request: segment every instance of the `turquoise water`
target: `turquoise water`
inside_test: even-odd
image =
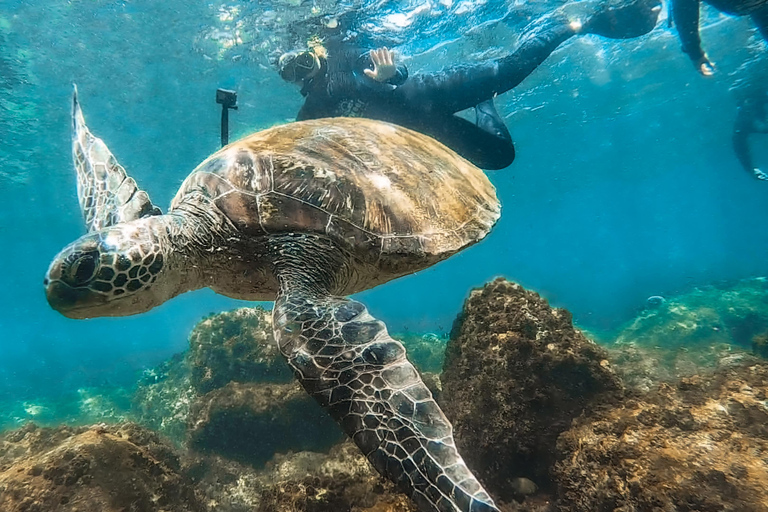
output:
[[[231,115],[232,139],[292,119],[303,101],[297,90],[280,80],[269,60],[313,32],[303,19],[365,6],[369,21],[357,21],[373,44],[393,44],[413,73],[501,54],[513,48],[516,34],[536,16],[557,3],[515,6],[492,0],[486,3],[437,3],[425,12],[418,2],[296,2],[229,2],[225,6],[179,1],[0,1],[1,65],[0,146],[0,265],[4,277],[0,291],[0,402],[17,404],[62,401],[87,388],[116,389],[132,386],[143,369],[153,367],[186,347],[188,332],[203,315],[244,305],[206,291],[191,292],[139,317],[79,321],[66,319],[48,307],[41,284],[49,262],[61,247],[83,234],[70,151],[70,98],[72,83],[77,83],[90,128],[105,141],[128,171],[164,209],[188,172],[218,147],[219,109],[213,99],[217,86],[238,90],[240,109]],[[651,295],[671,296],[711,283],[768,274],[768,184],[753,180],[740,169],[729,144],[735,106],[729,91],[733,70],[760,50],[747,19],[725,18],[708,9],[703,35],[719,73],[705,80],[694,71],[664,19],[649,36],[620,42],[584,37],[568,42],[518,88],[496,99],[515,139],[518,156],[511,168],[489,174],[503,204],[503,217],[486,240],[437,266],[359,295],[372,312],[394,331],[447,333],[469,290],[500,274],[542,294],[554,305],[570,309],[580,327],[608,335],[633,319]],[[754,144],[757,162],[768,162],[768,145]]]

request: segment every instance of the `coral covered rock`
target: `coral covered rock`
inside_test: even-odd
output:
[[[198,323],[193,330],[189,338],[190,347],[188,357],[192,374],[192,383],[199,394],[203,394],[226,385],[231,382],[270,382],[287,383],[293,380],[292,373],[280,354],[272,333],[271,312],[259,307],[253,308],[242,308],[209,316]]]
[[[345,442],[333,448],[328,455],[305,453],[277,457],[269,465],[271,481],[265,479],[260,503],[257,511],[262,512],[332,512],[340,511],[375,512],[418,512],[416,506],[405,496],[396,491],[393,484],[379,475],[362,454],[351,442]]]
[[[307,450],[325,451],[343,439],[342,431],[326,412],[295,382],[287,384],[233,383],[197,398],[192,406],[188,434],[190,446],[201,451],[217,453],[237,461],[257,466],[262,465],[276,453]]]
[[[761,334],[768,331],[768,281],[762,278],[754,278],[725,284],[702,287],[674,297],[659,300],[626,325],[606,346],[613,365],[628,387],[645,393],[663,383],[674,383],[682,378],[757,361],[750,353],[750,346],[756,355],[760,355]]]
[[[127,424],[109,427],[44,429],[31,425],[9,433],[0,438],[0,510],[7,512],[59,512],[78,511],[121,512],[129,510],[176,512],[192,512],[205,510],[195,493],[188,479],[181,474],[179,461],[169,446],[163,444],[157,436],[135,425]]]
[[[455,324],[448,345],[442,383],[441,406],[453,424],[457,446],[469,465],[491,492],[505,500],[511,500],[516,494],[513,483],[515,478],[524,477],[545,488],[549,483],[549,470],[556,457],[555,448],[557,436],[570,427],[572,421],[595,401],[609,400],[621,393],[622,385],[608,363],[606,352],[588,339],[572,325],[571,315],[565,310],[552,308],[540,296],[504,279],[498,279],[472,292]]]
[[[145,372],[134,397],[134,413],[141,423],[167,436],[178,445],[189,442],[191,447],[210,453],[219,453],[244,463],[256,465],[262,464],[276,453],[293,450],[325,450],[342,439],[341,431],[325,412],[299,387],[279,351],[273,337],[270,312],[258,307],[239,309],[209,316],[196,325],[189,338],[190,348],[183,356],[179,355],[155,369]],[[404,342],[415,355],[414,362],[424,370],[438,370],[442,362],[446,340],[433,334],[419,335],[407,334]],[[440,381],[437,375],[429,374],[427,381],[434,393],[439,391]]]
[[[404,495],[396,492],[392,483],[380,476],[361,453],[349,440],[333,447],[328,453],[305,452],[278,454],[262,468],[258,469],[216,456],[197,455],[187,471],[196,481],[198,490],[216,512],[337,512],[348,511],[365,512],[416,512],[418,508]]]
[[[768,505],[768,366],[754,365],[729,369],[707,378],[693,377],[684,379],[675,386],[666,385],[641,399],[627,401],[622,407],[603,408],[591,416],[579,419],[575,427],[562,435],[557,443],[562,456],[554,473],[559,486],[560,512],[581,512],[586,510],[767,512]]]
[[[675,383],[684,378],[707,373],[713,373],[717,370],[738,366],[751,362],[756,363],[759,359],[743,348],[729,344],[719,343],[701,343],[688,347],[657,345],[648,345],[643,342],[625,341],[604,345],[609,354],[609,359],[613,367],[629,389],[645,393],[654,389],[663,383]]]
[[[632,342],[647,346],[682,347],[689,348],[696,345],[730,344],[749,348],[753,337],[768,330],[768,281],[764,278],[754,278],[721,285],[697,288],[689,292],[666,300],[654,308],[646,310],[623,329],[616,338],[617,343]]]
[[[176,357],[154,370],[146,372],[135,395],[134,410],[142,423],[166,435],[179,445],[186,443],[191,447],[209,454],[217,453],[241,462],[259,466],[281,451],[325,450],[342,439],[341,431],[327,414],[300,388],[278,350],[273,337],[270,313],[260,308],[244,308],[210,316],[198,323],[190,336],[190,349],[185,355]]]
[[[179,446],[185,442],[187,434],[187,425],[192,402],[197,398],[197,393],[192,383],[190,367],[186,354],[177,354],[154,369],[146,370],[139,382],[133,398],[133,404],[132,413],[137,422],[160,433]]]

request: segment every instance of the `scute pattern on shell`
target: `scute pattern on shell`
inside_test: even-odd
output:
[[[381,254],[402,254],[449,255],[483,238],[500,216],[500,206],[493,186],[483,172],[438,142],[422,134],[387,123],[359,118],[335,118],[291,123],[256,133],[220,150],[197,167],[184,183],[172,204],[172,209],[192,193],[201,192],[208,196],[241,231],[252,236],[291,232],[312,232],[330,235],[358,252],[381,248]]]

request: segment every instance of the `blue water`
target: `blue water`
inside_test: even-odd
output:
[[[730,74],[752,54],[755,44],[749,20],[723,17],[706,10],[705,42],[719,73],[710,79],[700,78],[681,51],[675,35],[663,21],[650,36],[620,43],[587,36],[568,42],[519,87],[496,100],[515,137],[518,157],[510,169],[489,173],[503,204],[503,217],[487,240],[434,267],[359,296],[392,330],[447,332],[469,291],[499,274],[518,282],[573,312],[577,323],[590,330],[611,332],[633,317],[649,295],[670,295],[716,281],[768,274],[768,184],[751,179],[739,167],[729,144],[735,113]],[[296,89],[281,81],[268,62],[308,30],[285,28],[312,14],[308,2],[295,9],[278,2],[241,2],[231,21],[218,7],[195,2],[0,0],[1,53],[21,79],[3,93],[20,107],[2,109],[0,121],[0,248],[0,400],[59,396],[81,387],[130,385],[138,372],[185,348],[188,333],[201,315],[242,305],[207,291],[192,292],[139,317],[82,321],[67,320],[47,307],[41,283],[49,262],[61,247],[83,234],[70,151],[69,112],[72,82],[78,84],[88,123],[157,204],[166,206],[188,171],[218,147],[219,110],[212,97],[217,86],[238,90],[240,109],[232,115],[232,138],[293,119],[303,100]],[[503,53],[513,47],[515,34],[555,2],[515,6],[492,0],[486,3],[444,2],[423,10],[424,2],[318,2],[318,11],[340,13],[365,5],[369,18],[356,22],[361,30],[368,27],[370,42],[394,45],[413,72]],[[259,30],[251,42],[224,50],[212,40],[212,33],[225,42],[238,20]],[[768,144],[755,144],[755,159],[768,165]]]

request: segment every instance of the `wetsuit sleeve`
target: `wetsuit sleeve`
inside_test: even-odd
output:
[[[743,167],[748,173],[752,174],[754,167],[751,155],[748,138],[752,130],[752,117],[747,107],[740,105],[737,112],[737,117],[734,126],[732,138],[733,148],[737,158]]]
[[[699,0],[672,0],[673,17],[681,42],[683,51],[696,63],[705,56],[701,46],[701,41],[699,33]]]

